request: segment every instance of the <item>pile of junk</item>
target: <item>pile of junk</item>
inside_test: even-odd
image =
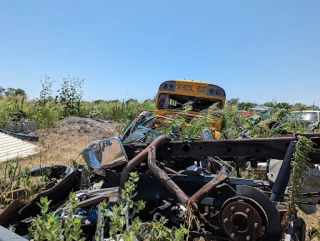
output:
[[[74,192],[78,201],[73,214],[81,220],[82,235],[86,240],[115,240],[110,238],[108,220],[103,227],[99,225],[102,213],[109,219],[112,214],[112,206],[117,204],[121,198],[121,191],[130,177],[130,173],[135,172],[139,177],[133,201],[141,200],[145,202],[145,208],[137,214],[144,225],[163,216],[166,220],[169,227],[186,226],[189,233],[185,235],[184,240],[218,240],[241,241],[274,240],[306,240],[306,226],[304,220],[296,215],[290,218],[288,226],[283,229],[282,220],[288,210],[287,201],[293,157],[295,146],[302,135],[314,143],[314,150],[308,154],[311,173],[310,171],[305,179],[309,184],[302,185],[303,190],[299,192],[299,206],[307,213],[315,212],[320,199],[319,181],[320,147],[320,134],[297,133],[293,136],[273,138],[214,140],[209,130],[204,129],[201,134],[202,138],[179,141],[175,140],[176,133],[158,134],[154,125],[161,116],[153,116],[145,112],[133,121],[120,137],[114,137],[97,140],[83,149],[82,155],[87,165],[79,165],[75,163],[73,167],[62,165],[39,167],[30,170],[30,175],[35,176],[45,173],[50,181],[46,189],[38,194],[28,203],[22,205],[19,201],[11,203],[0,215],[0,225],[10,229],[20,236],[30,241],[29,229],[31,222],[40,212],[39,202],[41,197],[47,196],[50,201],[50,210],[57,219],[64,220],[68,217],[67,208],[69,193]],[[263,172],[264,178],[259,179],[241,177],[240,167],[248,163]],[[185,219],[186,213],[190,211],[192,206],[192,215],[194,222],[187,224]],[[110,212],[102,212],[99,204],[104,200],[108,201],[106,208]],[[144,240],[143,234],[133,240]],[[125,226],[130,226],[131,222],[128,217]],[[98,231],[99,239],[95,238]]]
[[[25,134],[27,133],[35,131],[37,129],[37,125],[35,121],[29,119],[26,113],[21,110],[18,110],[14,112],[10,112],[6,117],[5,120],[0,122],[0,133],[3,133],[14,137],[22,140],[31,141],[38,141],[38,136],[35,134]]]

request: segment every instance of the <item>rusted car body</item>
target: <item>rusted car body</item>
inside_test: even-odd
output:
[[[157,137],[151,142],[144,142],[122,143],[120,138],[108,138],[92,143],[85,148],[82,154],[87,164],[91,168],[90,179],[91,190],[83,190],[81,170],[77,170],[73,180],[69,182],[77,192],[77,196],[82,199],[78,208],[88,216],[82,214],[83,226],[86,230],[95,230],[98,221],[92,217],[92,212],[96,214],[99,202],[106,199],[112,204],[118,196],[119,188],[124,187],[131,171],[139,174],[135,200],[142,200],[146,202],[146,209],[138,215],[146,224],[160,215],[168,219],[168,225],[175,226],[186,225],[184,216],[192,215],[192,222],[188,224],[188,240],[232,240],[236,241],[257,240],[280,240],[284,234],[288,240],[304,240],[305,234],[305,226],[303,220],[298,218],[291,220],[289,229],[281,230],[281,222],[284,215],[287,211],[285,200],[285,190],[288,185],[290,175],[290,164],[294,150],[294,144],[301,135],[308,137],[315,143],[315,151],[309,154],[312,163],[320,165],[320,134],[296,134],[291,137],[255,139],[219,140],[194,140],[172,141],[170,136],[164,135]],[[231,175],[230,170],[224,166],[215,169],[216,163],[210,157],[220,157],[224,160],[232,160],[236,163],[240,157],[261,158],[270,158],[283,160],[279,173],[273,185],[267,181],[241,178]],[[18,233],[22,235],[26,231],[20,223],[27,222],[23,220],[15,220],[16,227],[21,227]],[[63,208],[58,208],[55,212],[58,218],[64,219]],[[320,194],[320,193],[301,193],[301,198]],[[91,240],[94,231],[87,231],[87,240]],[[85,221],[90,218],[90,222]]]
[[[294,137],[255,139],[223,140],[207,141],[199,140],[171,141],[170,136],[160,136],[151,143],[127,143],[123,145],[128,157],[128,162],[113,162],[100,167],[95,171],[94,182],[104,181],[103,188],[118,186],[123,187],[129,176],[130,172],[135,171],[139,173],[138,194],[136,198],[145,201],[150,204],[149,211],[162,207],[164,202],[169,202],[181,212],[185,212],[191,207],[195,209],[194,213],[200,221],[202,228],[193,227],[190,233],[193,241],[202,236],[207,240],[280,240],[282,236],[281,229],[281,221],[287,210],[284,200],[285,190],[289,181],[290,167],[293,151],[293,147],[299,135],[304,135],[313,140],[318,149],[309,155],[313,163],[320,163],[320,154],[319,150],[320,134],[298,134]],[[212,173],[210,164],[205,168],[199,163],[208,156],[218,156],[228,158],[244,157],[271,158],[284,160],[277,178],[273,186],[266,181],[231,177],[229,171],[222,167],[217,174]],[[300,219],[292,220],[292,228],[284,233],[289,237],[299,236],[303,240],[305,234],[303,230],[304,222]],[[171,225],[179,225],[184,223],[169,209],[164,210],[160,209],[160,213],[171,221]],[[152,214],[142,217],[148,220],[152,220]],[[319,193],[313,193],[309,195],[319,195]]]

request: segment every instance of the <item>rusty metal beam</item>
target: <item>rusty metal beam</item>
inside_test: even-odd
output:
[[[206,184],[199,190],[190,198],[191,203],[195,203],[194,202],[198,203],[202,201],[213,189],[223,182],[228,178],[228,174],[226,168],[224,167],[222,167],[218,175],[209,182]]]
[[[162,169],[157,166],[156,161],[156,155],[157,149],[164,143],[170,143],[170,138],[167,136],[159,136],[155,141],[151,143],[148,149],[148,167],[152,173],[160,182],[177,200],[181,204],[186,207],[189,202],[194,203],[198,203],[202,201],[208,194],[211,191],[218,185],[224,181],[228,178],[228,174],[225,167],[222,167],[218,175],[200,189],[190,198],[184,193],[181,189]]]
[[[187,206],[188,202],[188,197],[174,181],[161,169],[157,166],[156,161],[156,148],[158,147],[153,145],[149,147],[148,158],[148,166],[150,170],[153,174],[168,191],[176,198],[178,202],[184,206]]]
[[[192,141],[184,142],[171,142],[169,148],[170,146],[170,155],[178,157],[186,157],[213,156],[234,157],[238,156],[255,157],[268,158],[279,159],[283,159],[290,144],[290,142],[297,139],[294,137],[285,137],[283,138],[268,138],[246,139],[223,140],[203,141],[196,140]],[[320,164],[320,150],[317,148],[315,152],[308,154],[312,160],[311,162]],[[316,143],[320,143],[320,134],[318,134],[316,138],[314,134],[310,134],[312,135],[311,139]],[[305,136],[309,137],[307,134]]]
[[[129,178],[129,174],[132,170],[146,159],[148,155],[148,149],[151,145],[160,146],[166,143],[169,143],[171,139],[170,137],[166,136],[161,136],[161,139],[160,137],[156,139],[151,143],[149,147],[147,147],[141,152],[131,160],[127,163],[127,164],[123,169],[121,173],[120,184],[123,189],[125,183],[128,179]]]

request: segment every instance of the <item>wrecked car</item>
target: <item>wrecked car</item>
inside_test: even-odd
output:
[[[288,184],[291,158],[293,153],[292,145],[296,141],[296,137],[256,139],[209,141],[196,140],[190,141],[172,142],[169,136],[160,136],[151,143],[123,144],[119,141],[117,145],[119,150],[125,150],[125,154],[121,160],[106,163],[103,159],[103,155],[97,150],[88,151],[92,155],[87,155],[85,159],[89,166],[95,166],[97,158],[102,157],[101,161],[102,165],[93,169],[92,183],[98,183],[103,182],[101,188],[124,187],[124,183],[128,180],[129,173],[134,170],[139,173],[139,179],[136,199],[147,201],[149,211],[155,210],[169,220],[172,225],[179,225],[184,223],[183,219],[179,218],[182,213],[187,211],[190,206],[195,207],[195,214],[200,221],[200,228],[196,224],[189,233],[192,241],[202,236],[206,240],[280,240],[283,234],[281,230],[281,220],[287,210],[284,202],[285,190]],[[211,156],[230,157],[240,156],[265,157],[279,159],[285,159],[273,187],[268,181],[239,178],[230,176],[230,170],[223,166],[218,173],[213,173],[209,165],[201,165],[202,161]],[[292,220],[292,227],[284,232],[289,237],[304,237],[303,219]],[[318,148],[316,151],[310,154],[313,163],[320,163]],[[141,217],[145,221],[152,220],[154,213],[148,213]],[[307,136],[314,141],[319,148],[319,136]],[[107,151],[106,146],[102,150]]]
[[[320,134],[298,134],[292,137],[252,139],[220,140],[212,140],[208,131],[203,131],[204,140],[195,140],[173,141],[170,136],[164,135],[157,137],[151,142],[131,142],[126,143],[119,138],[115,137],[96,141],[88,145],[82,152],[83,158],[90,169],[89,182],[89,188],[83,189],[83,185],[85,177],[80,170],[73,181],[69,180],[68,185],[74,185],[74,190],[79,201],[74,214],[80,218],[86,240],[91,240],[97,230],[100,215],[99,204],[104,200],[108,201],[106,217],[112,216],[112,206],[120,200],[120,191],[129,179],[130,173],[135,172],[139,176],[136,193],[132,198],[136,200],[141,200],[145,202],[145,208],[138,215],[144,224],[148,224],[153,220],[163,217],[168,221],[167,225],[173,227],[186,226],[188,230],[185,240],[232,240],[236,241],[249,240],[280,240],[284,236],[289,240],[304,240],[305,234],[305,225],[303,220],[294,216],[290,217],[287,228],[283,229],[281,223],[288,210],[285,200],[287,196],[286,189],[289,183],[291,163],[294,152],[294,147],[301,135],[309,139],[315,144],[315,150],[309,153],[311,163],[320,164]],[[232,167],[225,165],[224,159],[233,158],[237,161],[236,157],[266,158],[284,160],[273,184],[265,180],[240,178],[233,175]],[[66,201],[62,199],[62,204],[55,207],[53,212],[56,218],[62,220],[67,217],[66,208]],[[107,223],[99,233],[102,239],[109,239]],[[21,227],[21,222],[28,223],[28,217],[23,220],[15,220],[19,225],[10,221],[10,225]],[[301,193],[300,198],[319,195],[319,193]],[[22,235],[27,235],[27,229],[20,228],[17,232]],[[136,237],[136,240],[143,240],[143,237]]]

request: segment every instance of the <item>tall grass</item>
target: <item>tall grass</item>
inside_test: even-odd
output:
[[[81,116],[99,117],[105,119],[114,120],[120,122],[126,122],[130,121],[135,117],[143,110],[153,111],[154,107],[154,101],[149,99],[142,102],[139,102],[136,100],[131,99],[126,101],[125,100],[121,101],[117,100],[105,101],[83,102],[82,105]]]
[[[235,105],[229,105],[223,110],[218,110],[214,108],[207,111],[216,112],[224,116],[223,121],[223,133],[231,139],[239,137],[240,131],[245,131],[253,137],[268,137],[279,136],[282,129],[290,130],[294,132],[303,132],[307,129],[303,122],[295,121],[288,122],[283,118],[288,111],[287,110],[273,111],[269,113],[270,118],[266,120],[258,120],[253,117],[238,116],[239,108]],[[8,118],[6,118],[10,112],[14,112],[18,110],[24,111],[28,116],[29,120],[36,121],[38,128],[43,128],[48,127],[64,117],[64,106],[51,98],[45,104],[37,99],[29,100],[24,96],[8,96],[0,98],[0,128],[5,128]],[[113,100],[107,101],[101,100],[89,102],[87,101],[82,101],[79,116],[83,117],[98,118],[117,121],[125,125],[136,117],[141,111],[145,110],[154,111],[154,100],[150,99],[140,102],[134,99],[128,100]],[[192,129],[191,134],[183,137],[193,137],[195,126],[202,127],[208,124],[202,119],[198,120],[194,120],[190,128]],[[272,122],[278,123],[270,130],[267,126]],[[203,113],[207,116],[214,116],[216,113]],[[179,117],[179,122],[183,121]]]
[[[286,117],[289,111],[285,109],[275,110],[277,111],[271,110],[266,113],[269,117],[264,120],[259,114],[250,116],[245,116],[240,114],[236,105],[227,106],[224,110],[220,110],[224,117],[222,129],[223,136],[226,136],[231,139],[239,138],[241,132],[244,132],[253,138],[261,138],[278,137],[287,132],[284,131],[297,132],[306,132],[308,128],[308,124],[302,120],[302,118],[290,121]]]
[[[21,96],[8,96],[6,97],[0,98],[0,127],[5,128],[5,124],[9,121],[8,115],[19,110],[24,111],[27,115],[29,120],[33,120],[36,121],[38,128],[42,128],[50,126],[61,118],[61,114],[63,110],[62,106],[60,104],[56,104],[54,101],[50,101],[43,106],[39,104],[38,100],[29,100],[25,98],[27,97]]]
[[[44,106],[38,99],[30,100],[23,96],[8,96],[0,98],[0,128],[5,128],[6,124],[8,120],[7,116],[12,112],[16,112],[17,110],[21,110],[27,114],[29,120],[33,120],[36,121],[38,128],[43,128],[48,127],[64,117],[64,106],[61,104],[56,102],[52,99],[47,101]],[[108,101],[91,101],[93,102],[82,101],[79,116],[84,117],[99,118],[117,121],[123,123],[127,123],[130,121],[143,110],[147,110],[152,111],[154,108],[154,101],[150,99],[140,102],[132,99],[125,101],[114,100]]]

